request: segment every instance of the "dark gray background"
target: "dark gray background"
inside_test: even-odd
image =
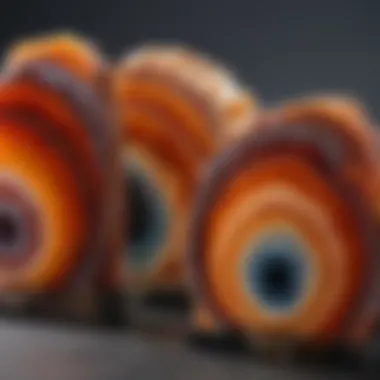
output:
[[[363,100],[379,119],[380,72],[379,31],[380,2],[373,0],[261,0],[64,0],[3,0],[0,16],[0,44],[3,48],[10,39],[32,33],[65,28],[73,28],[91,37],[100,44],[105,51],[115,58],[125,49],[146,41],[182,41],[204,50],[224,60],[241,73],[241,77],[258,90],[265,102],[271,102],[313,91],[338,91],[352,94]]]

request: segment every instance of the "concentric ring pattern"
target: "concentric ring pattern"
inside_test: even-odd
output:
[[[110,134],[111,123],[104,104],[97,95],[93,84],[102,67],[97,52],[84,42],[71,36],[51,36],[29,40],[13,47],[7,57],[3,68],[0,87],[0,291],[45,291],[54,289],[75,280],[76,276],[86,276],[93,273],[108,252],[104,248],[104,229],[103,222],[106,206],[107,182],[110,160],[111,139]]]
[[[182,256],[189,215],[189,209],[198,183],[206,164],[220,145],[244,133],[245,129],[255,114],[256,108],[252,95],[241,88],[231,73],[199,53],[187,48],[172,46],[146,46],[131,52],[122,60],[114,75],[114,90],[118,105],[122,111],[122,118],[125,146],[125,169],[130,209],[126,245],[127,269],[132,283],[151,283],[169,285],[177,284],[183,281],[183,269]]]
[[[304,340],[330,342],[342,340],[357,343],[366,338],[378,316],[377,287],[376,283],[379,276],[377,202],[373,189],[379,177],[379,168],[374,141],[374,130],[367,123],[365,114],[349,99],[331,98],[312,98],[291,103],[263,117],[250,135],[224,153],[216,161],[202,188],[194,214],[189,241],[191,246],[189,253],[193,278],[201,300],[209,307],[218,322],[228,328],[241,330],[249,334],[290,337]]]

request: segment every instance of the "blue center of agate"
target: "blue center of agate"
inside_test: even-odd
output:
[[[249,254],[245,268],[248,287],[263,308],[267,309],[272,312],[285,312],[290,310],[300,302],[306,286],[307,278],[307,262],[303,247],[296,241],[295,237],[285,234],[275,234],[264,239],[252,247]]]

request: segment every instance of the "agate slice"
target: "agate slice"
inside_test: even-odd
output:
[[[85,41],[70,35],[52,35],[46,37],[31,39],[16,45],[9,51],[1,74],[0,91],[0,233],[0,294],[10,292],[36,294],[76,287],[79,283],[87,288],[104,279],[104,272],[110,268],[120,244],[117,240],[120,236],[121,224],[121,200],[121,172],[118,168],[117,131],[107,103],[101,97],[97,82],[105,67],[98,52]]]
[[[379,309],[377,300],[379,272],[378,197],[379,161],[375,142],[375,131],[369,123],[365,111],[350,99],[335,97],[320,97],[295,101],[268,112],[245,139],[225,151],[214,163],[198,197],[191,226],[188,257],[195,291],[199,328],[237,330],[248,336],[287,338],[311,342],[359,344],[369,337],[377,321]]]
[[[130,53],[121,61],[114,75],[114,92],[118,106],[122,111],[122,119],[125,147],[126,200],[130,204],[125,243],[126,281],[139,287],[170,289],[183,288],[185,279],[183,256],[189,220],[189,213],[195,193],[209,161],[219,149],[245,134],[256,114],[256,103],[251,93],[240,85],[234,75],[219,64],[201,54],[188,48],[173,46],[146,46]]]

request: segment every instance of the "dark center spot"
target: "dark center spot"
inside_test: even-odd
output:
[[[133,175],[127,183],[128,188],[126,193],[129,201],[127,203],[129,211],[128,215],[129,219],[126,224],[128,230],[125,236],[129,236],[130,242],[131,245],[139,244],[145,240],[150,231],[150,225],[152,217],[153,217],[152,212],[151,202],[141,179]]]
[[[16,220],[14,220],[10,214],[6,213],[2,213],[1,215],[0,213],[0,244],[3,245],[10,245],[14,244],[18,237],[18,230]]]
[[[271,300],[269,301],[285,302],[291,301],[296,295],[297,289],[297,271],[292,262],[283,258],[277,257],[266,261],[263,265],[259,281],[261,285],[261,291],[266,299]]]

